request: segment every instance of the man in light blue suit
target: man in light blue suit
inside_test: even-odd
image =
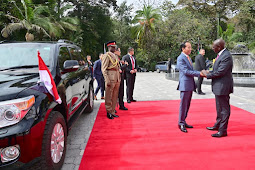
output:
[[[190,42],[186,41],[180,46],[182,53],[178,56],[177,61],[177,67],[179,70],[179,83],[177,88],[180,92],[180,97],[181,99],[179,111],[179,120],[178,124],[181,131],[187,133],[187,129],[185,128],[193,128],[193,126],[187,124],[185,120],[187,116],[189,109],[193,91],[196,87],[194,79],[194,76],[199,77],[200,75],[203,76],[202,72],[196,71],[193,70],[193,66],[191,58],[189,56],[191,52],[192,48]]]

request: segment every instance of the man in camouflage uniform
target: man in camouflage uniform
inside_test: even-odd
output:
[[[115,41],[111,41],[106,44],[108,48],[109,51],[104,54],[102,58],[102,71],[105,81],[105,107],[107,112],[107,116],[109,119],[113,119],[119,117],[119,116],[115,114],[115,109],[117,102],[119,89],[120,83],[120,74],[119,70],[120,68],[118,56],[113,53],[116,51],[117,46]]]

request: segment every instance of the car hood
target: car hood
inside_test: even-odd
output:
[[[0,71],[0,101],[10,100],[16,98],[19,93],[24,90],[37,84],[39,77],[38,70],[33,69],[31,70],[12,70]]]

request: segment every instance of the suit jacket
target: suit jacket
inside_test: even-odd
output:
[[[190,63],[188,59],[185,55],[186,54],[182,53],[178,56],[177,61],[177,67],[179,70],[179,83],[177,89],[177,90],[182,91],[192,91],[194,90],[196,86],[195,85],[194,76],[198,77],[199,75],[200,77],[200,73],[199,71],[195,71],[194,72],[193,67]],[[192,60],[190,58],[191,62],[192,64]]]
[[[93,70],[94,76],[95,77],[102,77],[103,76],[101,68],[101,60],[99,59],[95,61]]]
[[[212,79],[212,90],[215,95],[228,95],[231,93],[233,93],[233,80],[232,73],[233,61],[232,56],[228,50],[226,49],[225,49],[215,62],[213,67],[213,71],[210,72],[207,76],[208,79]]]
[[[120,73],[122,81],[123,79],[124,81],[125,77],[126,72],[125,74],[127,66],[126,64],[122,64],[120,61],[120,68],[122,71],[122,73]]]
[[[171,58],[167,63],[168,67],[168,70],[171,70],[172,60]]]
[[[124,55],[122,59],[123,61],[127,61],[128,63],[128,67],[127,65],[125,72],[126,70],[126,76],[130,76],[131,75],[130,71],[132,70],[132,63],[130,57],[130,56],[131,55],[127,54],[125,55]],[[133,57],[135,61],[135,64],[134,69],[137,69],[138,66],[136,60],[134,56]],[[136,74],[137,73],[132,74],[135,76]]]
[[[195,58],[195,70],[200,71],[204,69],[205,70],[206,69],[206,65],[204,56],[203,56],[200,54],[198,54]]]

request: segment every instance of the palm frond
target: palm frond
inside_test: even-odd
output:
[[[71,6],[73,5],[67,4],[63,6],[59,11],[60,14],[63,14],[67,11],[75,7]]]
[[[78,28],[74,25],[67,22],[59,21],[61,22],[59,22],[61,26],[65,29],[73,31],[76,31],[77,29]]]
[[[29,22],[34,18],[34,14],[32,6],[33,4],[32,0],[24,0],[24,1],[26,5],[27,11],[26,10],[27,14],[26,12],[27,18],[27,19]]]
[[[10,35],[15,31],[18,30],[23,29],[26,27],[21,23],[11,23],[9,24],[5,27],[2,29],[1,33],[4,38],[6,38]]]
[[[34,14],[36,17],[43,16],[47,17],[48,16],[50,15],[50,11],[48,6],[44,6],[40,5],[40,6],[35,7],[34,12]],[[46,13],[47,15],[47,16],[45,15]]]
[[[51,37],[57,37],[61,36],[62,30],[54,23],[50,23],[49,26],[49,33]]]
[[[20,21],[20,19],[14,16],[8,14],[4,15],[10,20],[13,21],[14,19],[15,23],[21,22]]]
[[[27,8],[26,4],[24,0],[21,0],[21,2],[25,11],[25,19],[27,20],[28,19],[27,12]]]
[[[31,30],[32,29],[31,25],[28,21],[24,19],[25,20],[23,20],[19,23],[22,23],[27,30]]]
[[[45,29],[37,25],[33,24],[32,23],[31,28],[38,33],[42,33],[41,32],[45,35],[49,37],[50,37],[50,36]]]
[[[26,18],[23,13],[22,11],[17,5],[15,1],[11,1],[18,10],[20,14],[23,18],[24,20]]]
[[[79,21],[78,18],[74,17],[65,17],[61,18],[62,23],[63,22],[66,22],[73,25],[79,25]]]

